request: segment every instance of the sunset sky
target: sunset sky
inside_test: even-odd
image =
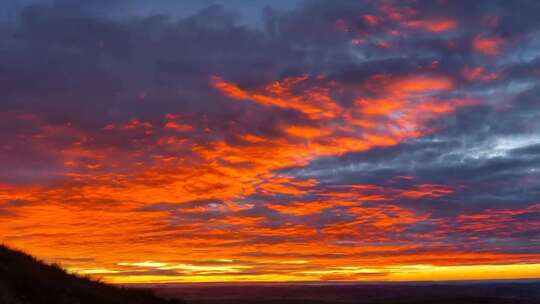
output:
[[[0,5],[0,242],[72,271],[114,283],[261,281],[386,281],[527,278],[540,277],[540,0],[399,0],[152,0],[5,0]]]

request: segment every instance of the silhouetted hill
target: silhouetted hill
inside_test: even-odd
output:
[[[0,245],[0,304],[7,304],[178,304],[183,302],[176,300],[166,300],[157,297],[149,290],[123,288],[109,285],[67,273],[58,266],[45,264],[30,256],[21,252],[12,250]]]

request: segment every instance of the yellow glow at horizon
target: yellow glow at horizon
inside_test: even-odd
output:
[[[277,263],[282,264],[292,264],[292,265],[296,264],[300,265],[303,264],[307,264],[311,262],[304,260],[291,260],[289,261],[280,261]]]
[[[322,270],[304,271],[300,272],[301,274],[314,275],[339,275],[360,274],[375,274],[382,273],[386,270],[383,268],[376,269],[372,268],[365,268],[349,266],[345,266],[343,267],[339,267],[333,268],[329,270]]]
[[[419,281],[442,280],[478,280],[501,279],[525,279],[540,278],[540,264],[511,264],[509,265],[475,265],[453,266],[441,266],[419,265],[407,266],[401,267],[399,272],[394,272],[388,275],[387,279],[393,281]]]
[[[137,267],[149,268],[159,270],[182,270],[188,272],[215,272],[232,273],[239,272],[243,269],[248,269],[252,268],[251,266],[237,265],[215,266],[205,266],[186,264],[174,264],[159,262],[146,261],[142,262],[131,263],[125,262],[117,263],[118,266]],[[233,260],[226,260],[222,262],[231,263]]]
[[[251,267],[238,265],[233,268],[214,269],[218,272],[224,272],[221,274],[207,275],[203,272],[186,275],[171,276],[159,275],[130,275],[122,276],[120,271],[111,275],[104,274],[101,278],[107,282],[119,284],[132,283],[193,283],[216,282],[288,282],[311,281],[322,281],[326,275],[344,275],[344,281],[439,281],[466,280],[513,279],[525,279],[540,278],[540,264],[512,264],[508,265],[474,265],[452,266],[417,265],[379,267],[377,268],[351,266],[323,268],[319,270],[303,271],[293,273],[254,274],[229,274],[243,268]],[[194,268],[188,267],[192,270],[204,271],[210,270],[203,266],[198,266]],[[369,277],[370,274],[380,274],[380,276]]]
[[[144,261],[146,262],[130,263],[124,263],[126,262],[119,263],[116,265],[123,266],[134,266],[141,267],[156,268],[163,267],[168,265],[168,263],[155,262],[149,261]]]
[[[96,268],[98,269],[84,269],[73,267],[74,268],[69,268],[66,270],[70,273],[75,273],[81,275],[88,275],[107,274],[115,274],[121,272],[115,270]]]
[[[210,271],[221,272],[238,272],[242,269],[248,269],[252,267],[248,266],[233,266],[235,265],[227,266],[201,266],[185,264],[176,264],[178,265],[173,265],[161,267],[157,268],[160,270],[174,270],[197,271],[207,271],[212,272]]]

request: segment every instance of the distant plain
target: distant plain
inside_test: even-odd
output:
[[[358,303],[365,304],[369,303],[380,304],[386,303],[411,304],[423,303],[444,304],[500,304],[527,304],[540,303],[540,280],[517,280],[515,281],[482,281],[386,283],[375,282],[371,283],[244,283],[229,284],[221,283],[197,284],[182,284],[158,285],[150,286],[157,295],[168,298],[179,298],[189,303],[205,304],[218,303],[222,304],[237,303],[278,303],[282,304],[297,303]]]

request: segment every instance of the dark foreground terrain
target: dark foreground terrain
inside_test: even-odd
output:
[[[22,252],[14,251],[0,245],[0,304],[130,304],[177,304],[182,302],[175,300],[170,301],[156,297],[151,291],[147,290],[122,288],[101,283],[84,278],[68,274],[58,266],[47,265]]]
[[[264,304],[277,303],[281,304],[298,303],[312,304],[348,303],[399,304],[503,304],[511,303],[520,304],[540,304],[540,282],[525,282],[518,282],[448,283],[396,284],[268,284],[251,284],[247,285],[237,284],[232,285],[222,284],[154,286],[156,294],[170,298],[183,298],[187,303],[214,304],[251,304],[260,303]]]

